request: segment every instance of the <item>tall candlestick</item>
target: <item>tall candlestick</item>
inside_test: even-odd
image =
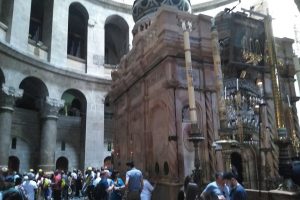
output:
[[[238,92],[239,88],[239,79],[237,77],[236,83],[236,87],[238,88],[236,88]]]
[[[287,95],[288,105],[290,107],[291,107],[289,95]]]

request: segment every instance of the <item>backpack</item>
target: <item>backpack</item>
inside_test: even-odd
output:
[[[19,185],[17,188],[17,189],[20,194],[22,198],[22,200],[28,200],[28,196],[24,188],[22,187],[24,186]]]
[[[104,199],[103,200],[108,198],[108,193],[106,191],[108,187],[109,187],[106,179],[100,179],[102,180],[98,183],[94,189],[94,193],[95,199],[99,200],[102,199],[100,200]]]

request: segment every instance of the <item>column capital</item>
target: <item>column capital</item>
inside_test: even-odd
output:
[[[190,32],[192,31],[193,23],[193,19],[191,17],[187,16],[177,16],[178,22],[178,26],[181,27],[183,31],[187,31]]]
[[[50,97],[46,97],[45,102],[44,100],[43,105],[41,109],[41,117],[44,118],[53,118],[57,119],[58,118],[57,116],[59,111],[64,105],[64,100],[51,98]]]
[[[7,84],[2,84],[2,86],[0,96],[0,107],[3,109],[13,110],[13,107],[17,98],[21,98],[23,95],[23,90],[21,89],[17,89],[11,86],[5,85]]]

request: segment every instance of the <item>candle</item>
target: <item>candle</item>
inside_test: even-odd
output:
[[[225,88],[224,96],[225,96],[224,98],[226,99],[226,95],[227,95],[226,92],[226,85]]]
[[[288,105],[290,107],[291,107],[289,95],[287,95]]]
[[[236,86],[238,88],[236,88],[238,92],[239,88],[239,82],[238,77],[236,81]]]

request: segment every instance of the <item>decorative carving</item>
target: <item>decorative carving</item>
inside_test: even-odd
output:
[[[59,109],[61,109],[64,105],[64,100],[59,99],[55,99],[48,97],[46,97],[45,101],[42,103],[44,104],[42,108],[41,114],[42,118],[48,118],[52,117],[53,118],[57,118],[58,113]]]
[[[150,86],[154,85],[159,82],[165,78],[165,73],[160,70],[157,70],[153,72],[150,76],[147,82],[148,82],[149,87]]]
[[[178,75],[178,79],[180,80],[178,80],[182,86],[187,87],[187,81],[185,68],[179,67],[177,69]],[[191,73],[193,77],[193,84],[195,88],[199,88],[200,86],[200,81],[199,83],[200,78],[199,73],[197,69],[192,69],[193,72]]]
[[[191,5],[189,1],[190,0],[136,0],[133,5],[132,10],[132,14],[135,22],[136,22],[146,16],[152,15],[161,7],[165,5],[167,6],[171,6],[181,11],[190,12],[191,12]]]
[[[17,89],[11,86],[5,85],[7,84],[2,84],[2,88],[0,100],[0,107],[9,109],[8,108],[12,110],[16,99],[22,97],[23,93],[23,90],[21,89]]]
[[[142,88],[141,89],[141,84],[137,84],[135,85],[130,89],[129,94],[130,98],[133,99],[134,99],[140,96]]]

